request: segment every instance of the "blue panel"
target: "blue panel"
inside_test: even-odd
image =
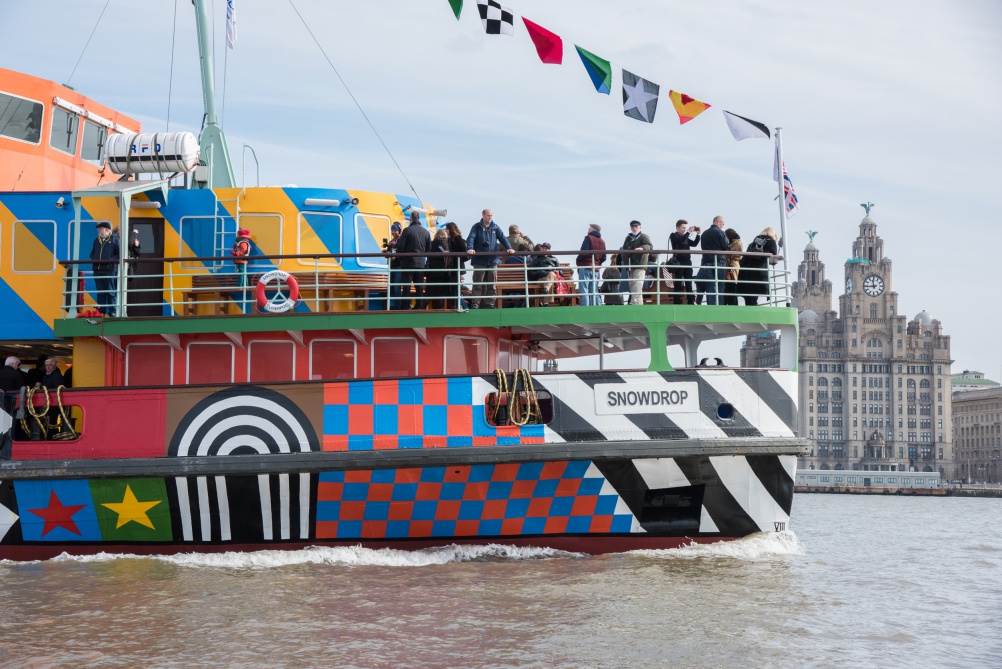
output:
[[[418,484],[414,483],[399,483],[394,485],[391,497],[392,501],[412,501],[416,499]]]
[[[403,379],[398,382],[398,400],[399,404],[416,405],[423,403],[423,381],[420,379]]]
[[[345,471],[336,471],[334,472],[320,472],[318,479],[321,482],[344,482],[345,478]]]
[[[349,384],[349,404],[360,404],[369,405],[374,403],[373,381],[354,381]]]
[[[348,450],[373,450],[373,436],[357,435],[348,435]]]
[[[455,521],[434,521],[432,528],[432,536],[446,536],[444,537],[454,536],[455,532]]]
[[[448,378],[447,385],[447,391],[448,403],[451,405],[472,405],[472,379],[459,377]]]
[[[615,513],[616,506],[618,501],[618,497],[613,495],[602,495],[598,497],[595,509],[595,515],[611,515]]]
[[[589,495],[596,495],[600,492],[604,482],[604,478],[584,478],[579,485],[578,495],[582,496]]]
[[[323,434],[331,435],[344,434],[348,431],[348,405],[324,405],[324,413]]]
[[[387,523],[386,534],[386,538],[405,538],[409,535],[410,522],[405,520],[403,521],[390,521]]]
[[[437,504],[435,501],[419,501],[414,503],[412,514],[412,519],[419,521],[430,521],[435,519]]]
[[[368,496],[369,484],[365,483],[345,483],[343,486],[342,497],[342,501],[365,501]]]
[[[395,480],[395,470],[389,469],[377,470],[372,471],[370,479],[370,483],[386,483],[393,484]]]
[[[589,532],[592,516],[576,516],[569,519],[567,524],[566,531],[569,533],[585,533]]]
[[[544,463],[541,462],[537,463],[524,463],[520,465],[518,472],[515,479],[521,481],[532,480],[538,480],[541,476],[542,470]]]
[[[508,500],[505,512],[505,518],[520,518],[525,517],[528,513],[529,506],[531,499],[517,498]]]
[[[590,461],[572,461],[568,463],[563,476],[566,479],[570,479],[583,478],[590,465]]]
[[[381,435],[396,435],[398,432],[398,419],[399,411],[397,405],[383,405],[377,404],[373,406],[373,428],[374,434]]]
[[[521,437],[497,437],[497,445],[517,445],[521,443]]]
[[[527,518],[523,521],[522,528],[522,535],[532,535],[541,534],[544,532],[547,518]]]
[[[483,482],[490,481],[494,471],[494,465],[474,465],[476,466],[471,466],[468,481],[472,483],[477,482]]]
[[[554,496],[556,492],[559,483],[559,479],[544,479],[538,481],[533,491],[533,498],[549,498]]]
[[[461,500],[465,491],[465,483],[443,483],[441,490],[440,499],[445,500]]]
[[[361,538],[362,534],[362,521],[339,521],[337,528],[337,538]]]
[[[425,482],[444,482],[445,468],[443,467],[429,467],[421,470],[420,481]]]
[[[469,500],[461,502],[458,519],[461,520],[478,520],[483,516],[484,503],[483,501],[473,500]]]
[[[388,519],[390,502],[376,502],[370,501],[365,503],[364,515],[364,519],[368,521],[384,521]]]
[[[14,481],[22,534],[25,541],[98,541],[102,540],[88,481],[79,480],[53,481]],[[52,519],[46,524],[45,516]]]
[[[473,445],[473,441],[472,437],[453,437],[451,436],[447,438],[447,447],[470,447]]]
[[[510,498],[513,486],[513,482],[491,482],[488,488],[486,499],[497,500]]]
[[[629,533],[631,530],[633,517],[626,515],[614,516],[610,531],[613,532],[618,532]]]
[[[316,521],[337,521],[340,513],[340,502],[318,502],[316,512]]]
[[[0,304],[3,304],[3,317],[0,323],[0,339],[11,340],[48,340],[54,338],[51,326],[45,323],[6,282],[0,279]]]
[[[575,497],[554,497],[551,503],[549,514],[552,517],[561,517],[570,516]]]
[[[423,437],[418,435],[400,435],[397,440],[398,448],[403,449],[418,449],[423,448]]]
[[[440,405],[423,406],[423,430],[425,435],[432,436],[446,436],[448,433],[448,407]]]
[[[478,530],[478,536],[497,536],[501,534],[503,523],[503,521],[498,519],[492,519],[488,520],[482,520],[479,525]]]

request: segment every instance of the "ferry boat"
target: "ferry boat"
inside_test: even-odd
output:
[[[140,134],[139,123],[51,82],[0,69],[0,99],[12,110],[0,123],[0,236],[0,291],[7,309],[0,323],[0,350],[55,353],[72,359],[72,387],[6,393],[0,423],[0,559],[46,559],[60,554],[217,552],[341,545],[407,549],[465,543],[539,546],[590,553],[666,548],[788,529],[797,459],[805,444],[797,437],[796,310],[786,306],[784,274],[769,276],[772,299],[764,306],[677,305],[666,282],[656,281],[643,305],[581,307],[572,281],[566,294],[550,295],[518,265],[498,270],[496,309],[463,310],[470,269],[429,272],[427,283],[448,288],[437,309],[414,310],[383,250],[393,224],[417,212],[421,225],[435,232],[446,213],[407,195],[336,188],[266,187],[236,183],[224,136],[214,117],[211,51],[202,50],[206,127],[201,134]],[[709,367],[699,354],[702,343],[764,332],[778,333],[778,368]],[[96,225],[119,228],[117,261],[91,262]],[[632,370],[606,369],[606,354],[632,350],[642,361]],[[208,45],[206,8],[195,1],[200,44]],[[241,230],[250,230],[248,257],[230,254]],[[685,362],[674,368],[667,352],[677,345]],[[560,362],[591,368],[559,372]],[[577,252],[552,254],[572,265]]]

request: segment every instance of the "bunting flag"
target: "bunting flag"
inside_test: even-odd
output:
[[[653,122],[656,110],[659,91],[659,85],[637,76],[625,70],[622,70],[623,88],[624,114],[631,118],[649,123]]]
[[[611,62],[601,58],[590,52],[576,45],[574,45],[597,92],[609,95],[611,91]]]
[[[791,217],[799,211],[799,203],[790,179],[785,166],[785,161],[782,162],[782,172],[784,199],[787,216]],[[779,151],[777,146],[775,155],[774,166],[774,181],[780,182],[780,170]]]
[[[448,0],[448,1],[457,20],[459,20],[463,6],[463,0]]]
[[[490,35],[496,35],[500,34],[513,35],[514,29],[513,13],[510,9],[501,5],[495,0],[478,0],[478,7],[481,19],[486,33]]]
[[[748,138],[771,138],[770,132],[767,126],[756,121],[722,110],[726,122],[734,139],[738,141]]]
[[[227,0],[226,15],[226,28],[225,33],[227,46],[233,50],[237,37],[237,29],[235,5],[235,0]]]
[[[525,26],[534,44],[540,59],[543,63],[556,64],[561,64],[563,51],[562,40],[558,35],[538,25],[524,17],[522,17]]]
[[[679,117],[680,124],[684,124],[697,116],[710,107],[711,105],[697,100],[683,93],[671,90],[669,96],[676,111]]]

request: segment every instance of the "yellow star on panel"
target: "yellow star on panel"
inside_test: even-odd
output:
[[[136,522],[151,529],[156,529],[147,514],[150,509],[161,503],[162,500],[143,502],[138,501],[130,486],[127,484],[122,503],[103,503],[102,506],[106,507],[118,514],[117,529],[130,522]]]

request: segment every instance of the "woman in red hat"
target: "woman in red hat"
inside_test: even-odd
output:
[[[231,255],[235,257],[233,261],[236,268],[238,276],[238,285],[243,288],[247,288],[247,262],[246,258],[249,254],[251,249],[251,232],[247,229],[239,229],[233,246],[231,250]],[[246,302],[246,291],[244,291],[244,302]],[[242,307],[246,309],[245,303]]]

